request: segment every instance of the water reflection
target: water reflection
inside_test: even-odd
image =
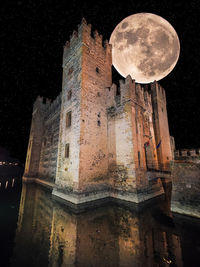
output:
[[[16,186],[17,184],[17,187],[20,183],[21,185],[21,177],[16,177],[12,178],[8,177],[10,178],[5,177],[5,178],[0,177],[0,192],[4,191],[8,189],[10,189]]]
[[[24,184],[22,190],[18,221],[18,225],[16,233],[14,253],[11,262],[13,266],[107,266],[187,266],[187,256],[185,262],[183,261],[184,253],[189,254],[190,250],[197,251],[199,243],[192,247],[192,242],[184,239],[184,233],[187,232],[187,227],[183,229],[178,219],[174,220],[170,219],[170,215],[169,209],[163,214],[164,203],[161,202],[138,213],[131,209],[111,204],[78,214],[75,214],[66,207],[51,199],[51,193],[37,186]],[[197,266],[190,262],[190,266]]]
[[[13,250],[15,234],[17,226],[17,222],[19,207],[21,188],[21,178],[20,176],[20,180],[16,175],[15,178],[9,177],[11,178],[5,177],[0,177],[0,239],[1,243],[0,250],[0,266],[4,267],[9,266],[9,263]],[[12,183],[13,179],[16,182]]]

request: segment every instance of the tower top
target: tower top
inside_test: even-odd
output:
[[[71,48],[77,40],[82,40],[82,42],[87,44],[88,40],[89,41],[97,45],[102,47],[105,51],[106,52],[110,51],[111,53],[111,46],[108,41],[109,40],[106,40],[103,42],[103,37],[101,34],[99,34],[97,30],[94,30],[93,34],[91,33],[92,27],[92,25],[87,23],[86,19],[83,17],[81,21],[81,24],[78,25],[78,29],[73,31],[72,35],[70,36],[70,40],[66,41],[65,45],[64,46],[64,50]],[[102,41],[103,43],[102,45]]]

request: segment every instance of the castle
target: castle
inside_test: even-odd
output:
[[[102,37],[96,30],[92,38],[91,33],[91,26],[83,19],[78,27],[78,31],[74,31],[70,39],[64,47],[63,60],[63,72],[62,93],[52,102],[39,96],[34,104],[25,169],[23,180],[29,182],[35,181],[52,187],[52,194],[71,203],[79,204],[96,200],[112,198],[139,203],[160,195],[164,193],[161,180],[169,175],[169,164],[172,159],[173,142],[169,134],[165,91],[156,81],[148,85],[137,84],[129,75],[125,80],[119,80],[119,87],[112,83],[112,46],[106,41],[102,46]]]

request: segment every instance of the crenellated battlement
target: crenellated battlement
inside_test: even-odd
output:
[[[108,92],[107,93],[106,104],[107,108],[114,107],[116,104],[116,100],[115,102],[116,98],[115,100],[117,93],[117,86],[114,82],[111,86],[112,87],[108,87],[104,89]]]
[[[111,52],[111,46],[108,42],[108,40],[105,40],[103,43],[103,36],[95,29],[92,35],[92,28],[91,24],[87,24],[86,20],[83,17],[81,25],[78,26],[78,31],[81,35],[82,33],[84,38],[83,42],[86,42],[87,46],[88,45],[92,43],[94,46],[103,48],[104,50],[104,52]]]
[[[103,37],[96,29],[92,34],[91,30],[92,28],[91,24],[87,24],[85,18],[83,18],[80,25],[78,25],[78,29],[73,31],[72,35],[70,36],[70,40],[66,41],[66,42],[64,46],[63,63],[65,61],[66,57],[74,51],[77,46],[78,49],[78,47],[83,45],[87,47],[90,51],[94,50],[100,56],[106,57],[107,55],[111,55],[111,46],[108,41],[108,40],[103,41]]]
[[[51,104],[51,99],[44,97],[40,96],[39,95],[36,99],[35,103],[41,103],[47,106]]]
[[[118,105],[120,103],[128,102],[127,101],[131,100],[135,103],[139,105],[145,109],[152,110],[152,107],[151,94],[149,90],[148,86],[143,86],[140,84],[134,82],[136,81],[132,79],[130,75],[129,75],[123,80],[119,80],[119,84],[118,88],[117,85],[113,83],[110,89],[110,91],[112,91],[109,95],[112,94],[113,96],[113,92],[114,90],[114,97],[116,97]]]
[[[39,109],[40,111],[41,109],[43,113],[44,112],[47,117],[49,113],[50,115],[52,112],[57,110],[58,106],[60,106],[61,102],[61,92],[56,98],[56,99],[52,101],[51,99],[40,96],[37,97],[33,107],[33,112],[34,112]]]
[[[175,159],[179,159],[185,157],[189,158],[192,157],[200,157],[200,148],[196,148],[198,149],[184,149],[176,150],[174,151],[175,157]]]
[[[144,89],[141,84],[136,84],[135,90],[136,94],[135,93],[136,97],[136,100],[140,105],[144,105]]]
[[[167,104],[166,103],[166,96],[164,88],[156,81],[154,81],[150,86],[152,94],[152,96],[155,100],[156,99],[163,101],[163,103]]]
[[[53,110],[57,108],[61,103],[61,93],[55,98],[56,99],[52,101],[51,100],[50,105],[47,106],[47,108],[46,112],[47,112],[51,113],[52,111]]]
[[[39,109],[43,111],[47,109],[50,105],[51,104],[51,100],[47,98],[40,96],[38,96],[35,101],[34,105],[33,106],[33,112],[34,112]]]

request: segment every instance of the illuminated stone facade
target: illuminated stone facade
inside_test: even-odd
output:
[[[174,212],[191,216],[200,218],[200,193],[199,195],[200,189],[200,149],[184,149],[180,150],[175,150],[175,160],[171,163],[172,181],[172,187],[171,206],[171,210]]]
[[[34,104],[32,118],[29,142],[27,155],[25,169],[25,174],[30,177],[34,177],[36,176],[46,180],[54,182],[56,176],[57,156],[58,146],[59,130],[60,116],[61,98],[60,94],[54,101],[52,104],[50,100],[39,97],[36,100]]]
[[[92,38],[91,33],[91,26],[83,19],[78,31],[74,31],[70,40],[64,47],[63,62],[63,83],[61,95],[51,104],[48,100],[45,105],[42,98],[37,98],[33,111],[33,116],[24,177],[24,181],[36,181],[47,184],[53,187],[53,194],[70,202],[77,204],[99,199],[111,197],[138,203],[164,193],[160,178],[168,176],[169,164],[172,157],[167,115],[165,91],[156,81],[152,84],[143,86],[134,82],[129,75],[125,80],[120,80],[119,87],[112,83],[112,60],[111,45],[106,41],[102,46],[102,37],[96,30]]]

